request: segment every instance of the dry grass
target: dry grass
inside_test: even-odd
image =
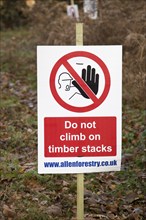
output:
[[[134,33],[130,33],[126,38],[124,43],[126,50],[124,58],[124,65],[123,72],[124,76],[123,81],[125,86],[124,95],[125,100],[128,102],[128,101],[141,104],[141,103],[145,104],[145,100],[146,88],[146,40],[144,35],[142,34]]]

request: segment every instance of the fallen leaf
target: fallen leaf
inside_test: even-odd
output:
[[[3,208],[3,212],[4,216],[6,216],[8,218],[14,218],[14,217],[16,214],[15,210],[10,208],[6,205],[4,203]]]
[[[55,216],[61,216],[62,214],[62,210],[60,206],[56,205],[51,205],[49,208],[48,206],[47,213]]]
[[[128,194],[126,199],[129,204],[134,202],[135,201],[140,199],[140,197],[135,193],[130,193]]]

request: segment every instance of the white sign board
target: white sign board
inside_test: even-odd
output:
[[[97,7],[97,0],[84,0],[84,13],[87,13],[90,18],[93,19],[97,19],[98,14]]]
[[[121,162],[121,131],[122,87],[122,46],[37,46],[37,53],[38,95],[38,173],[82,173],[114,171],[120,170]]]
[[[78,5],[68,5],[67,8],[67,15],[73,18],[79,19],[79,16]]]

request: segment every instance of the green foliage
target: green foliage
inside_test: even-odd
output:
[[[32,203],[31,205],[27,210],[27,215],[22,219],[25,220],[33,220],[31,219],[38,220],[49,220],[48,215],[47,213],[42,213],[42,211],[37,209],[35,206],[33,208]]]
[[[5,158],[5,161],[1,161],[0,168],[0,173],[1,179],[5,179],[9,181],[13,178],[18,178],[19,174],[20,167],[19,164],[18,159],[14,157],[13,159],[9,153],[5,151],[1,151],[1,154],[2,158]]]
[[[0,102],[0,108],[9,107],[11,106],[12,107],[18,106],[19,105],[18,100],[16,97],[11,97],[11,99],[7,99],[2,101],[4,102]]]
[[[44,182],[45,184],[48,180],[48,177],[43,175],[39,175],[37,171],[38,170],[33,169],[35,170],[31,170],[29,171],[24,173],[23,176],[23,180],[26,180],[24,181],[29,180],[35,180],[43,184]]]

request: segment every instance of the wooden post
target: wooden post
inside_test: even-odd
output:
[[[77,220],[84,220],[84,175],[83,173],[79,173],[78,175],[77,173]]]
[[[84,220],[84,175],[83,173],[79,173],[78,175],[77,173],[77,220]],[[83,43],[83,23],[76,23],[76,45],[81,45],[82,47]]]
[[[82,46],[83,44],[83,23],[76,23],[76,45],[78,45]]]
[[[71,0],[71,5],[74,5],[74,0]]]

